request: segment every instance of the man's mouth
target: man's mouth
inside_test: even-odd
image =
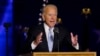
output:
[[[49,21],[52,22],[56,22],[54,21]]]

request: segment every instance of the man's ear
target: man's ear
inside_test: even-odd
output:
[[[45,21],[44,14],[42,14],[42,18],[44,22]]]

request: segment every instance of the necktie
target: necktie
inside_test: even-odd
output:
[[[49,52],[52,52],[53,45],[53,41],[54,37],[53,36],[53,32],[51,28],[50,27],[48,34],[48,44]]]

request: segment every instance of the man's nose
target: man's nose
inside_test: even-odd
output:
[[[54,20],[53,16],[51,19]]]

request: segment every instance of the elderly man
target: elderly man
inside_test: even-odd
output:
[[[43,18],[44,23],[40,25],[39,25],[35,28],[31,30],[30,43],[31,48],[33,51],[34,52],[52,52],[67,51],[74,51],[79,50],[78,37],[76,34],[74,37],[73,33],[69,33],[68,31],[61,27],[55,27],[55,26],[57,23],[57,13],[58,15],[57,11],[57,7],[56,6],[52,4],[49,4],[43,8],[42,18]]]

